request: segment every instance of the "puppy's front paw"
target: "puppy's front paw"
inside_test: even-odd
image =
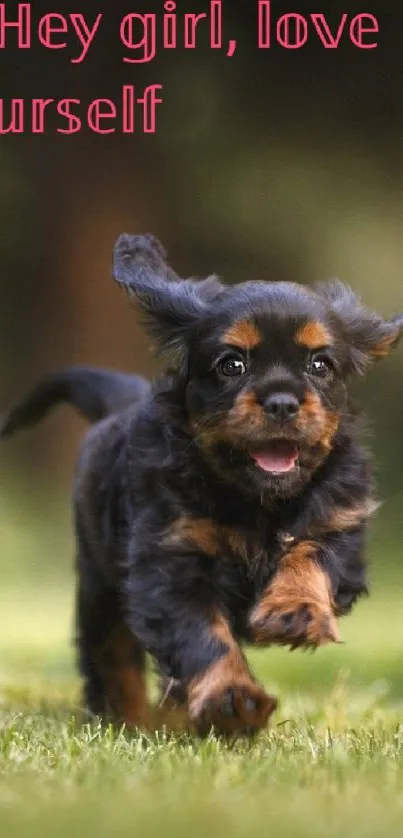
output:
[[[286,601],[280,605],[277,598],[270,599],[270,596],[266,596],[264,602],[257,606],[251,616],[250,623],[254,640],[259,644],[268,644],[288,645],[293,649],[300,647],[310,648],[314,649],[332,642],[341,643],[336,619],[330,608],[321,603],[300,600],[296,602]]]
[[[189,714],[200,735],[207,735],[212,728],[222,735],[252,735],[266,726],[269,717],[277,705],[276,699],[266,693],[262,687],[251,680],[245,678],[236,683],[231,681],[206,685],[203,679],[192,689],[189,704]]]

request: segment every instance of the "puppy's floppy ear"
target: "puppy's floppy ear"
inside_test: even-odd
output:
[[[156,341],[161,350],[184,350],[201,321],[209,314],[211,302],[219,295],[223,287],[214,276],[201,281],[180,279],[167,264],[165,251],[159,241],[152,235],[136,236],[124,234],[115,242],[113,272],[116,281],[139,305],[149,332]]]
[[[396,345],[403,332],[403,313],[389,320],[384,320],[379,314],[372,312],[364,306],[358,296],[347,285],[336,279],[315,286],[316,292],[326,300],[341,326],[346,341],[350,352],[350,370],[362,374],[371,363],[387,356]]]

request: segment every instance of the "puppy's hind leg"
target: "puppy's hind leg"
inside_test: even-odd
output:
[[[83,579],[80,573],[76,602],[76,639],[79,669],[83,680],[83,696],[85,708],[90,714],[104,716],[107,711],[107,700],[104,681],[101,675],[99,663],[99,656],[113,621],[113,617],[108,600],[108,591],[87,576]],[[105,619],[108,614],[109,620]]]
[[[146,666],[146,657],[144,649],[125,624],[121,621],[114,628],[108,637],[101,651],[99,666],[104,686],[107,708],[112,717],[117,721],[123,723],[130,727],[149,729],[151,725],[151,719],[147,701]]]
[[[79,583],[77,601],[77,636],[80,670],[84,680],[84,698],[85,704],[90,713],[104,718],[111,718],[119,723],[124,723],[131,727],[148,727],[149,719],[146,690],[145,652],[136,639],[123,622],[119,606],[117,593],[114,589],[103,584],[95,571],[89,571],[88,564],[80,554],[79,563]]]

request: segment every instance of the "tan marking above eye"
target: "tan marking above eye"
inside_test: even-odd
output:
[[[262,342],[262,336],[256,325],[251,320],[240,320],[231,325],[222,337],[222,342],[246,350],[250,350],[254,348]]]
[[[324,325],[316,321],[308,321],[298,329],[294,337],[295,343],[308,349],[311,350],[319,349],[332,344],[332,337],[329,331],[325,327]]]

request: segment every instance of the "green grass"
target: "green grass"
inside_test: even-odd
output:
[[[131,735],[127,730],[105,729],[83,717],[71,639],[73,632],[72,536],[65,478],[47,488],[38,483],[33,496],[30,481],[2,465],[4,484],[0,489],[0,529],[2,540],[0,603],[0,838],[97,838],[157,836],[161,838],[261,838],[306,838],[399,838],[403,833],[403,569],[400,557],[402,492],[390,494],[371,538],[373,597],[359,604],[353,615],[340,624],[346,645],[323,650],[313,655],[276,650],[249,654],[251,663],[269,691],[279,696],[279,708],[268,731],[249,744],[240,742],[231,747],[213,738],[203,743],[184,737],[172,739],[162,731],[152,737]]]
[[[396,837],[403,832],[403,609],[399,591],[375,591],[374,598],[360,604],[353,616],[341,624],[346,645],[325,649],[313,655],[279,650],[250,653],[252,664],[268,688],[280,697],[280,706],[269,731],[252,742],[229,746],[213,738],[203,743],[184,737],[173,739],[163,731],[151,737],[131,735],[128,731],[102,727],[83,718],[71,644],[73,591],[65,583],[59,587],[3,587],[0,593],[0,830],[1,836],[115,836],[235,836],[368,836]]]

